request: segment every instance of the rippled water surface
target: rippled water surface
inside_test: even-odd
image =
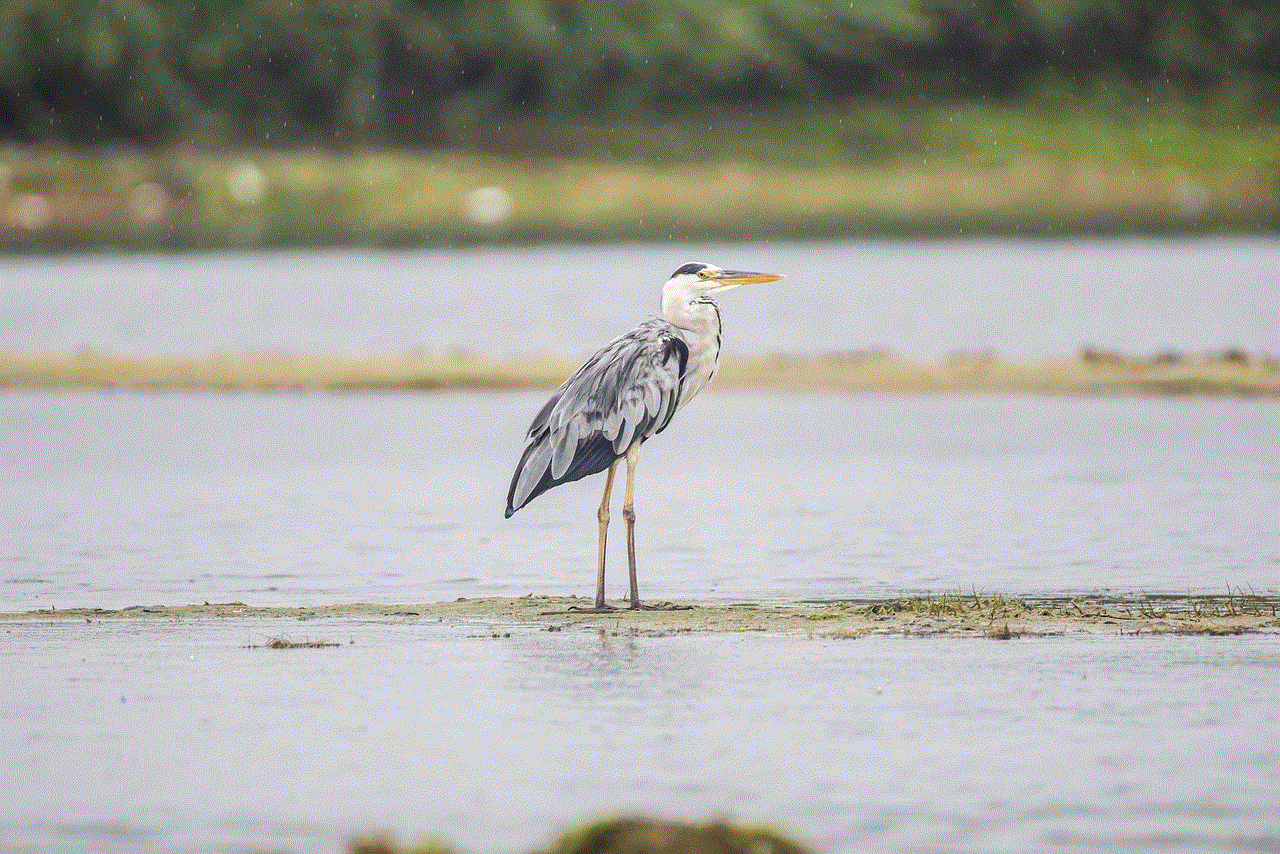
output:
[[[660,282],[682,262],[693,259],[787,273],[783,282],[737,290],[722,297],[729,354],[861,350],[880,345],[913,356],[938,357],[956,350],[992,350],[1017,358],[1074,355],[1084,344],[1147,354],[1170,348],[1195,351],[1232,347],[1280,352],[1280,242],[1272,238],[1236,239],[1032,241],[698,245],[636,245],[398,252],[344,251],[155,256],[0,258],[0,349],[68,351],[82,346],[136,354],[274,350],[359,353],[466,347],[493,354],[590,352],[658,308]]]
[[[852,640],[729,634],[640,637],[536,626],[455,626],[404,620],[5,621],[0,627],[1,852],[335,852],[358,830],[384,828],[411,840],[435,834],[477,853],[527,851],[584,818],[629,811],[700,819],[722,814],[779,824],[827,852],[1280,852],[1279,639],[1273,635],[1229,637],[868,638]],[[642,596],[757,601],[889,596],[903,591],[1138,595],[1280,590],[1280,402],[1263,400],[709,393],[693,404],[641,454],[636,502]],[[1141,351],[1239,346],[1274,351],[1280,273],[1274,241],[1003,243],[735,248],[730,259],[689,247],[0,260],[0,350],[98,348],[144,353],[261,349],[361,352],[461,345],[492,352],[587,351],[653,308],[657,276],[688,256],[787,272],[794,290],[744,289],[724,297],[730,351],[858,349],[878,343],[922,356],[985,346],[1024,357],[1070,353],[1084,343]],[[465,596],[593,592],[600,477],[554,489],[506,521],[501,511],[522,436],[544,393],[370,395],[57,393],[0,392],[0,610],[238,601],[267,605],[433,601]],[[261,643],[274,635],[339,642],[325,649],[266,650]],[[619,527],[608,573],[611,597],[626,589]]]
[[[643,595],[662,598],[799,599],[886,595],[906,590],[1065,593],[1081,591],[1225,593],[1228,586],[1276,591],[1280,558],[1276,505],[1280,490],[1280,401],[1203,399],[707,394],[682,411],[667,431],[646,444],[637,473],[637,535]],[[544,393],[361,395],[85,393],[0,394],[3,565],[0,610],[240,600],[264,604],[428,601],[475,595],[593,592],[600,476],[556,488],[505,521],[503,503],[524,430]],[[610,566],[610,596],[625,590],[625,555],[617,536]]]
[[[242,620],[193,622],[129,621],[7,625],[0,649],[0,747],[9,784],[0,804],[0,850],[31,852],[277,852],[335,854],[355,831],[381,827],[413,840],[436,834],[477,853],[528,851],[584,818],[623,811],[699,819],[725,814],[781,825],[827,852],[1264,852],[1280,847],[1280,733],[1273,691],[1280,677],[1280,637],[1050,637],[1007,641],[875,637],[848,641],[750,635],[615,637],[590,631],[513,627],[509,637],[490,638],[488,629],[401,622]],[[329,649],[279,650],[245,648],[279,634],[341,643]]]

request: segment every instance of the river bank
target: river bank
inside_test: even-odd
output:
[[[1141,358],[1086,348],[1074,359],[1011,361],[989,353],[958,353],[944,360],[926,361],[906,359],[885,351],[831,353],[811,356],[769,356],[726,360],[716,381],[716,388],[794,391],[954,393],[1135,394],[1280,396],[1280,361],[1235,350],[1195,355],[1169,352]],[[491,358],[459,350],[439,355],[413,353],[362,358],[275,353],[264,354],[136,357],[87,350],[72,354],[0,354],[0,389],[66,389],[323,391],[487,389],[553,389],[577,367],[578,361],[555,357]]]
[[[515,117],[478,126],[430,149],[282,147],[203,148],[189,144],[153,148],[13,146],[0,147],[0,252],[318,246],[447,246],[557,242],[806,240],[873,236],[970,237],[975,235],[1270,234],[1280,229],[1280,181],[1277,177],[1275,118],[1228,104],[1207,105],[1173,101],[1122,103],[1096,97],[1025,102],[855,103],[836,108],[644,120],[544,121]]]

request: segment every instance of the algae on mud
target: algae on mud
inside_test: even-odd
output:
[[[684,633],[722,633],[763,632],[831,638],[855,638],[873,635],[908,635],[1007,639],[1023,636],[1077,634],[1109,635],[1174,634],[1227,635],[1249,633],[1280,634],[1280,595],[1231,592],[1225,595],[1189,597],[1149,596],[1131,598],[1031,597],[958,593],[894,599],[785,603],[729,603],[681,602],[687,609],[671,611],[629,611],[621,601],[618,610],[602,614],[569,610],[590,603],[586,598],[531,595],[517,598],[463,598],[450,602],[403,604],[346,603],[325,606],[265,607],[238,602],[185,605],[132,606],[120,609],[88,608],[46,609],[0,614],[0,621],[152,619],[184,620],[278,618],[396,619],[487,627],[489,638],[510,636],[494,627],[520,627],[542,631],[591,630],[609,633],[659,636]]]

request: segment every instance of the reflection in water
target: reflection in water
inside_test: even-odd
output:
[[[621,715],[616,723],[624,727],[651,708],[663,707],[706,686],[705,663],[701,654],[678,658],[654,654],[653,650],[642,648],[640,639],[625,628],[621,619],[617,629],[600,629],[592,634],[590,644],[550,645],[538,638],[533,642],[518,645],[522,654],[514,659],[517,672],[513,686],[532,692],[563,698],[563,702],[579,710],[588,706],[601,708],[614,707]]]

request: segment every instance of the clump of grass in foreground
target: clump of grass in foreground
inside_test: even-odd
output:
[[[596,822],[566,833],[541,854],[808,854],[808,848],[769,829],[740,827],[718,820],[707,824],[690,824],[649,819],[621,818]]]
[[[705,824],[694,824],[642,818],[613,818],[593,822],[567,832],[538,854],[811,854],[808,848],[770,829],[741,827],[724,821],[715,821]],[[453,848],[434,839],[413,848],[403,848],[385,834],[373,833],[356,839],[348,846],[348,854],[452,854]]]

